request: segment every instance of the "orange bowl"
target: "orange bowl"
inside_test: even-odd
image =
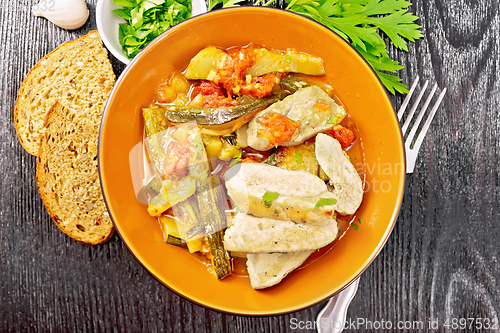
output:
[[[140,263],[162,283],[175,292],[194,302],[212,309],[235,314],[254,315],[269,315],[295,311],[315,304],[342,290],[361,274],[374,259],[386,241],[393,227],[402,201],[405,173],[405,160],[401,134],[395,114],[386,92],[375,74],[364,60],[348,43],[328,29],[311,20],[283,10],[255,7],[242,7],[215,11],[191,19],[174,27],[157,38],[128,65],[118,80],[108,101],[101,125],[99,148],[99,168],[101,184],[107,206],[118,233]],[[252,42],[278,50],[290,48],[323,58],[327,75],[322,79],[333,87],[337,96],[355,120],[361,140],[365,175],[365,196],[357,215],[362,222],[357,231],[351,227],[329,252],[303,269],[293,272],[277,286],[259,291],[252,289],[246,277],[231,276],[221,281],[214,279],[202,263],[183,249],[165,244],[161,230],[155,218],[149,216],[146,210],[147,206],[137,201],[130,169],[141,165],[141,160],[129,162],[129,156],[134,147],[141,142],[143,133],[142,108],[148,106],[160,81],[175,72],[185,69],[190,59],[200,50],[208,45],[223,47],[244,46]]]

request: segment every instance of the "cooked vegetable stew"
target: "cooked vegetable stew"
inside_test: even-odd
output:
[[[353,164],[362,166],[361,142],[353,120],[333,94],[333,89],[317,78],[325,74],[322,59],[293,50],[279,51],[251,44],[224,50],[210,45],[199,52],[190,62],[186,70],[164,79],[157,87],[154,99],[143,111],[147,152],[153,163],[155,176],[146,188],[150,196],[147,212],[158,219],[167,244],[184,247],[207,264],[211,273],[218,279],[234,274],[248,274],[252,288],[263,289],[279,283],[289,272],[329,250],[348,228],[362,200],[362,167],[357,171]]]

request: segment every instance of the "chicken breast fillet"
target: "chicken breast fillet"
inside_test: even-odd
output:
[[[363,196],[363,185],[360,176],[342,149],[340,143],[335,139],[327,135],[321,133],[316,136],[316,143],[315,152],[319,164],[329,178],[331,184],[335,187],[332,192],[337,199],[337,204],[334,209],[339,213],[345,215],[349,215],[354,214],[362,202]]]
[[[304,251],[281,253],[268,253],[248,254],[247,258],[247,267],[251,285],[255,289],[261,289],[270,287],[277,284],[291,272],[298,267],[311,255],[314,250],[304,250]]]
[[[232,221],[233,225],[226,230],[224,238],[224,246],[226,250],[247,253],[293,252],[318,249],[334,241],[338,232],[337,224],[335,218],[324,219],[322,224],[295,223],[291,221],[285,221],[268,218],[261,218],[245,214],[237,214]]]
[[[261,120],[275,113],[282,115],[292,121],[301,123],[299,129],[291,139],[280,144],[282,146],[292,146],[300,144],[309,139],[318,133],[323,132],[331,128],[342,120],[347,114],[344,108],[336,103],[334,99],[331,97],[318,86],[310,86],[296,90],[296,92],[280,101],[273,104],[264,110],[259,112],[248,124],[247,135],[248,145],[257,150],[264,151],[270,149],[274,146],[266,137],[262,135],[262,127]]]
[[[294,222],[313,224],[318,223],[322,224],[325,219],[329,220],[334,214],[336,196],[329,191],[325,183],[318,177],[306,171],[292,171],[264,164],[252,163],[243,163],[234,166],[225,173],[227,192],[240,211],[260,217],[267,217],[282,220],[290,220]],[[317,203],[321,200],[320,205]]]

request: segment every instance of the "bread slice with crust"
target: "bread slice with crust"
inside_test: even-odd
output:
[[[79,242],[90,245],[100,244],[108,240],[113,233],[114,229],[105,205],[101,190],[97,165],[97,147],[99,127],[101,117],[89,117],[86,113],[79,110],[73,110],[56,101],[47,114],[45,125],[45,130],[41,137],[37,161],[36,179],[39,192],[47,210],[53,220],[62,231]]]
[[[26,76],[19,90],[14,113],[15,128],[22,146],[32,155],[37,155],[41,135],[47,113],[56,100],[65,106],[83,113],[88,117],[100,119],[105,104],[115,82],[115,76],[106,51],[97,31],[91,31],[86,35],[73,41],[65,42],[43,58],[32,68]]]

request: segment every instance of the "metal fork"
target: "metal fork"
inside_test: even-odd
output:
[[[406,173],[413,173],[418,153],[427,131],[440,104],[446,92],[446,87],[442,90],[428,116],[412,148],[413,139],[437,88],[437,84],[435,84],[425,102],[412,128],[405,141],[406,165]],[[417,97],[402,127],[402,131],[403,137],[406,133],[418,106],[428,85],[428,81],[425,81],[424,85]],[[419,81],[418,75],[416,79],[412,85],[408,94],[402,104],[397,114],[398,120],[401,121],[404,113],[410,101],[412,95]]]
[[[357,291],[359,283],[359,277],[352,282],[352,283],[339,293],[331,298],[323,309],[317,314],[317,331],[320,333],[339,333],[343,331],[347,313],[348,306],[354,297]],[[428,129],[439,106],[446,92],[446,87],[442,90],[430,112],[413,146],[412,145],[413,140],[426,111],[437,89],[437,84],[435,84],[425,102],[405,141],[406,165],[406,174],[413,173],[416,161],[417,155]],[[402,126],[402,133],[404,137],[420,102],[428,85],[426,80]],[[417,76],[399,110],[397,114],[398,120],[401,121],[417,85],[419,80],[419,76]]]

